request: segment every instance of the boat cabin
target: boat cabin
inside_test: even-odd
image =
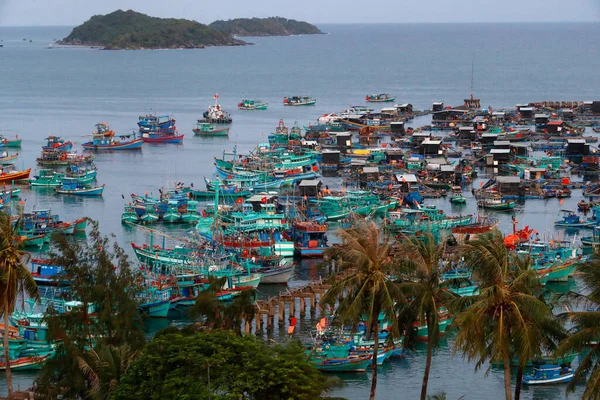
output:
[[[260,212],[263,204],[272,204],[277,201],[278,197],[279,196],[271,194],[265,193],[256,194],[245,200],[245,203],[250,204],[252,211],[256,212]]]
[[[550,134],[558,134],[558,135],[562,134],[566,127],[565,126],[564,122],[561,120],[553,120],[555,121],[550,121],[546,124],[545,129],[546,132]]]
[[[538,125],[543,125],[547,124],[549,120],[549,116],[545,114],[535,114],[534,119],[535,117],[535,124]]]
[[[391,122],[390,125],[390,129],[393,135],[394,134],[403,134],[406,132],[405,129],[405,124],[403,121],[399,121],[397,122]]]
[[[444,107],[444,103],[442,102],[434,102],[432,105],[432,112],[435,112],[442,111]]]
[[[298,187],[299,195],[302,196],[313,197],[317,197],[320,191],[322,184],[321,180],[315,179],[310,180],[303,180],[299,183]]]
[[[424,156],[437,156],[443,154],[442,145],[442,140],[434,140],[428,138],[423,141],[420,146],[420,153]]]

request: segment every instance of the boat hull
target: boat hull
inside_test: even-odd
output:
[[[28,179],[30,175],[31,169],[30,167],[29,169],[22,171],[13,173],[9,173],[4,175],[0,175],[0,183],[3,182],[8,182],[21,180]]]
[[[87,150],[100,151],[113,151],[136,150],[141,150],[144,142],[143,139],[137,139],[132,141],[121,143],[114,144],[110,145],[95,145],[91,142],[86,143],[82,144],[82,147]]]
[[[152,318],[165,318],[167,317],[171,302],[168,300],[152,303],[143,304],[140,306],[143,312]]]
[[[55,188],[54,191],[59,194],[63,194],[83,196],[102,196],[104,188],[104,186],[100,186],[100,187],[85,189],[69,190],[67,189]]]
[[[294,270],[294,265],[286,267],[279,268],[275,268],[271,270],[265,271],[261,271],[263,275],[261,283],[266,284],[287,284],[289,280],[293,274]]]
[[[181,144],[183,141],[184,136],[183,134],[181,135],[162,135],[154,137],[150,136],[151,137],[143,137],[142,139],[144,143],[152,143],[157,144],[161,143],[170,144]]]

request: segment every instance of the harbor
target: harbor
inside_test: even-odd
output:
[[[230,83],[201,89],[202,94],[181,100],[170,97],[141,99],[128,107],[131,97],[118,100],[117,105],[93,103],[73,111],[53,109],[45,103],[25,109],[26,94],[12,105],[4,104],[2,117],[12,114],[3,137],[22,141],[20,150],[5,144],[6,163],[29,176],[6,177],[2,205],[24,215],[45,209],[56,219],[55,228],[77,236],[77,222],[86,216],[99,222],[102,233],[115,233],[117,241],[149,281],[162,282],[163,274],[179,279],[178,292],[165,294],[166,283],[149,295],[145,328],[148,337],[168,326],[182,326],[189,322],[185,311],[208,275],[228,278],[228,286],[217,294],[225,301],[235,298],[235,288],[257,287],[254,319],[243,321],[242,332],[284,342],[289,336],[310,342],[316,324],[332,315],[320,305],[331,284],[327,278],[333,272],[322,254],[340,242],[336,230],[350,227],[359,220],[374,221],[389,238],[432,232],[440,238],[451,236],[461,245],[472,226],[496,226],[515,245],[557,243],[577,250],[577,255],[561,255],[566,259],[589,256],[600,222],[600,206],[593,204],[598,194],[600,99],[587,92],[543,93],[543,97],[519,94],[517,100],[484,87],[469,61],[460,86],[447,93],[415,93],[380,82],[379,87],[335,94],[326,92],[318,82],[310,91],[299,87],[265,93],[252,86],[241,93]],[[399,377],[412,377],[414,385],[420,384],[424,347],[418,346],[399,358],[381,364],[381,386],[384,393],[394,392]],[[434,364],[463,369],[479,394],[501,386],[501,371],[493,370],[487,379],[481,371],[472,374],[473,364],[452,355],[453,333],[449,332],[434,358]],[[348,398],[365,398],[370,372],[344,377],[348,384],[339,394]],[[546,286],[563,293],[581,288],[574,268],[547,281]],[[33,214],[31,226],[22,227],[36,259],[44,257],[44,239]],[[524,389],[523,398],[563,398],[564,386]],[[447,373],[439,371],[432,378],[431,394],[446,388]],[[36,114],[45,121],[43,129],[25,116]],[[456,397],[467,393],[458,387],[446,391]],[[299,99],[298,107],[286,106],[286,99]],[[32,373],[25,373],[22,387],[30,384]],[[248,92],[264,100],[249,101]]]

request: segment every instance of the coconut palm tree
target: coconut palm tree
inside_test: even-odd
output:
[[[23,299],[25,295],[38,300],[39,295],[36,283],[24,263],[28,253],[21,250],[24,244],[22,238],[18,235],[8,214],[0,211],[0,305],[4,318],[4,358],[6,365],[6,374],[8,390],[8,397],[11,398],[13,390],[9,356],[9,337],[8,333],[9,323],[9,316],[14,310],[18,298]]]
[[[406,332],[412,330],[415,320],[427,326],[427,353],[420,400],[426,400],[428,383],[431,366],[433,349],[438,345],[439,337],[439,320],[438,316],[443,306],[452,302],[458,296],[449,290],[452,285],[459,282],[452,280],[441,282],[441,264],[445,250],[445,240],[436,241],[434,235],[430,233],[421,237],[412,236],[408,237],[404,236],[400,238],[400,244],[397,250],[395,259],[400,263],[401,268],[399,288],[404,297],[411,300],[400,310],[399,319]]]
[[[595,400],[600,399],[600,252],[596,251],[588,262],[584,263],[578,267],[579,276],[584,284],[584,290],[587,294],[581,294],[571,293],[569,297],[576,306],[580,306],[587,311],[570,311],[560,316],[561,319],[570,321],[573,325],[572,334],[560,343],[557,353],[559,357],[571,352],[587,353],[580,361],[575,373],[575,379],[568,384],[567,391],[573,391],[577,381],[584,379],[589,375],[585,390],[582,396],[583,400]]]
[[[512,400],[511,381],[511,363],[516,357],[522,364],[540,353],[540,329],[536,328],[552,317],[551,309],[537,295],[541,289],[537,273],[525,262],[515,262],[504,244],[502,235],[498,230],[463,245],[462,251],[466,264],[473,268],[473,277],[479,285],[479,294],[468,298],[459,298],[453,306],[461,310],[453,321],[458,330],[454,347],[470,360],[475,360],[477,369],[487,362],[503,364],[504,374],[505,396],[507,400]]]
[[[121,377],[125,375],[131,366],[136,360],[141,352],[134,351],[127,345],[115,346],[104,344],[100,344],[97,348],[86,351],[84,355],[77,358],[79,368],[86,378],[89,389],[87,394],[90,399],[98,400],[110,398],[119,384]]]
[[[326,258],[336,260],[336,265],[339,270],[346,273],[334,282],[321,301],[321,307],[334,306],[339,299],[336,315],[339,321],[355,326],[366,319],[367,335],[374,333],[374,351],[372,361],[372,378],[370,394],[371,400],[375,398],[377,382],[377,356],[379,344],[379,317],[381,313],[392,326],[390,339],[400,337],[396,315],[395,303],[399,295],[396,284],[389,278],[396,273],[396,265],[390,257],[390,244],[383,238],[380,230],[371,222],[359,221],[351,228],[338,231],[338,235],[341,240],[341,245],[331,247],[325,251]]]

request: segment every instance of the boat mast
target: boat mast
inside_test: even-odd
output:
[[[470,95],[470,99],[473,100],[474,98],[473,92],[474,78],[474,59],[472,59],[472,74],[471,78]]]

